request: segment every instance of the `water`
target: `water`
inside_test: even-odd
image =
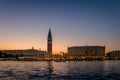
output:
[[[120,80],[120,62],[119,60],[117,61],[75,61],[62,62],[46,61],[14,61],[0,61],[0,80]]]

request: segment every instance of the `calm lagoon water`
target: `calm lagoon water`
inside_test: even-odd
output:
[[[0,61],[0,80],[120,80],[120,61],[118,60],[114,61],[110,60],[112,61],[71,61],[63,62],[45,61]]]

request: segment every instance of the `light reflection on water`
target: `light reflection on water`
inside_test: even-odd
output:
[[[42,80],[61,80],[89,80],[87,79],[96,80],[120,80],[120,62],[119,60],[117,61],[73,61],[63,62],[45,61],[13,61],[1,61],[0,64],[0,80]]]

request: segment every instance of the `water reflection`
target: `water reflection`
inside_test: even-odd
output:
[[[47,67],[48,71],[48,80],[51,80],[52,79],[53,67],[52,61],[50,61],[46,62],[48,63],[48,69]]]
[[[31,61],[26,62],[18,61],[1,61],[0,64],[1,64],[0,69],[0,80],[59,80],[89,80],[87,79],[96,80],[120,80],[120,69],[119,71],[120,65],[120,61],[78,61],[74,62],[74,61],[65,62],[61,62],[45,61],[41,62],[39,61],[35,61],[31,62]]]

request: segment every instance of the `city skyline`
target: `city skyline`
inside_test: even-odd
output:
[[[119,43],[120,39],[119,35],[120,31],[120,4],[119,6],[120,1],[118,0],[16,0],[1,0],[0,3],[0,12],[1,10],[0,17],[0,45],[1,43],[0,48],[1,50],[6,49],[27,49],[33,47],[36,49],[46,50],[47,52],[47,36],[49,28],[50,26],[53,38],[53,53],[57,53],[61,51],[67,52],[67,47],[72,46],[84,46],[87,44],[88,46],[95,45],[106,46],[106,52],[108,52],[114,50],[120,50],[120,45]]]

